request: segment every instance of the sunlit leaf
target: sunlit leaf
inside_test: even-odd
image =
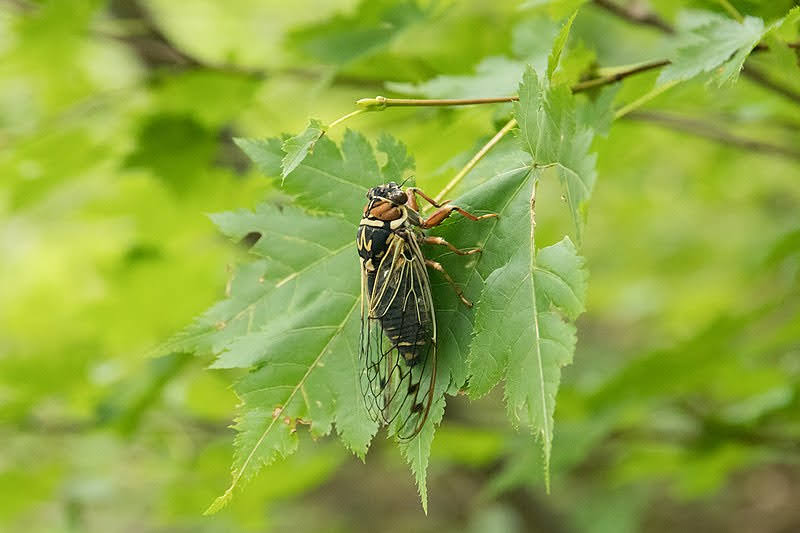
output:
[[[745,60],[766,33],[764,22],[761,18],[747,16],[741,23],[726,17],[709,15],[708,21],[681,36],[681,43],[675,52],[672,62],[661,73],[658,79],[659,84],[679,80],[686,80],[705,72],[714,71],[714,75],[719,85],[736,80]]]
[[[282,144],[282,149],[285,153],[281,163],[282,170],[280,175],[284,178],[296,168],[303,161],[314,146],[324,133],[324,127],[321,122],[315,119],[311,119],[306,129],[298,135],[286,139]]]
[[[475,73],[468,75],[442,75],[421,83],[387,83],[388,88],[397,92],[424,96],[430,98],[470,98],[507,96],[513,93],[525,65],[522,61],[501,57],[488,57],[481,61],[475,68]]]
[[[475,312],[475,332],[468,359],[471,375],[469,392],[474,397],[480,397],[490,391],[501,379],[506,379],[505,396],[509,417],[515,425],[528,427],[542,439],[547,472],[553,435],[553,415],[561,368],[572,361],[575,344],[575,327],[565,319],[573,319],[583,311],[586,273],[582,270],[583,262],[568,237],[554,245],[537,251],[535,245],[532,197],[539,171],[512,174],[492,181],[487,186],[503,188],[507,203],[484,249],[499,266],[488,276]]]
[[[552,80],[554,72],[558,68],[562,53],[568,39],[573,22],[577,14],[577,10],[564,24],[558,34],[553,44],[551,52],[548,58],[547,75],[548,80]]]

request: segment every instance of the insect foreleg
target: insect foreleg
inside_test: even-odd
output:
[[[429,196],[421,190],[415,187],[410,187],[405,190],[409,195],[409,202],[413,210],[418,211],[418,205],[416,196],[418,195],[424,199],[429,203],[435,207],[439,208],[448,203],[451,200],[446,200],[438,204],[433,198]]]
[[[432,260],[426,259],[425,262],[428,266],[440,272],[447,281],[449,282],[453,289],[461,300],[463,304],[470,308],[473,306],[472,302],[465,297],[461,289],[454,281],[446,271],[443,266],[439,263]]]

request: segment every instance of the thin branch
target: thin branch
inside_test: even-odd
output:
[[[445,197],[478,163],[504,136],[516,126],[516,120],[512,118],[494,135],[470,160],[445,186],[435,197],[436,202],[439,203],[443,201]]]
[[[669,64],[670,60],[658,60],[639,65],[635,67],[615,73],[611,75],[594,79],[583,81],[572,86],[572,92],[577,93],[601,86],[617,82],[623,79],[636,74],[660,68]]]
[[[636,121],[654,123],[675,130],[717,141],[729,146],[733,146],[754,152],[780,156],[800,161],[800,151],[796,149],[730,133],[727,128],[711,124],[703,120],[685,117],[668,113],[653,111],[633,111],[625,115],[627,119]]]
[[[511,96],[464,99],[419,99],[389,98],[382,96],[377,96],[373,98],[362,98],[356,101],[356,105],[366,111],[380,111],[390,107],[426,107],[474,105],[504,103],[518,101],[519,97],[515,95]],[[608,75],[577,83],[571,87],[572,93],[577,93],[618,82],[630,76],[660,68],[669,64],[670,60],[658,60],[637,65]]]
[[[362,98],[356,101],[357,105],[365,110],[374,111],[380,111],[388,107],[416,107],[449,106],[476,105],[485,104],[504,103],[518,100],[518,96],[496,97],[468,99],[415,99],[389,98],[382,96],[377,96],[373,98]]]

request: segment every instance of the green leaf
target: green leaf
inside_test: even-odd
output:
[[[228,501],[237,487],[251,478],[261,467],[296,451],[297,441],[294,433],[297,422],[309,423],[313,434],[326,435],[334,422],[343,442],[362,458],[377,428],[367,416],[357,381],[358,371],[356,345],[360,320],[359,304],[360,289],[352,242],[356,226],[338,216],[308,214],[299,208],[262,205],[254,213],[245,210],[217,215],[214,219],[223,231],[236,241],[247,235],[261,235],[251,251],[263,259],[245,267],[238,275],[250,277],[232,286],[231,297],[214,308],[196,324],[202,341],[203,327],[214,340],[211,347],[218,356],[212,368],[257,367],[235,386],[242,403],[236,426],[238,432],[231,487],[208,511],[213,512]],[[195,330],[192,343],[199,339]],[[250,290],[239,291],[240,285]]]
[[[519,22],[513,29],[512,51],[514,57],[490,56],[484,58],[474,67],[474,73],[459,75],[443,74],[419,83],[402,83],[390,82],[386,84],[388,89],[405,94],[423,96],[429,98],[474,98],[512,95],[516,90],[527,63],[541,69],[546,68],[548,57],[553,48],[553,42],[558,30],[554,22],[545,17],[536,17]]]
[[[537,251],[534,242],[533,196],[540,171],[535,171],[513,174],[492,181],[487,185],[503,189],[507,202],[495,227],[483,250],[498,266],[488,277],[475,311],[475,332],[468,359],[471,375],[469,394],[474,398],[487,394],[502,378],[506,380],[505,392],[508,414],[514,424],[528,427],[542,438],[547,483],[553,430],[553,416],[561,369],[572,361],[575,343],[575,327],[568,319],[574,320],[584,309],[586,278],[582,260],[568,237],[556,244]]]
[[[594,131],[596,135],[607,136],[614,118],[614,113],[613,102],[615,97],[621,86],[619,82],[602,88],[599,94],[593,99],[588,100],[578,107],[577,111],[578,123],[587,128]]]
[[[562,54],[558,67],[554,73],[550,83],[554,85],[563,84],[572,86],[582,80],[592,69],[597,62],[596,53],[580,40],[566,52]]]
[[[576,10],[564,24],[558,34],[555,40],[550,54],[548,58],[547,77],[549,80],[553,80],[553,75],[559,63],[563,49],[568,39],[573,21],[577,15],[578,11]]]
[[[787,13],[786,16],[771,26],[771,28],[764,37],[764,42],[770,47],[767,56],[772,58],[778,71],[787,73],[796,72],[800,63],[800,55],[797,49],[789,47],[786,42],[792,42],[796,38],[798,22],[800,22],[800,6],[796,6]],[[797,81],[798,76],[793,76],[795,82],[794,87],[800,86],[800,82]]]
[[[282,147],[282,141],[276,138],[262,139],[238,138],[234,138],[235,143],[255,164],[259,171],[267,176],[273,177],[280,175],[281,171]]]
[[[424,96],[428,98],[470,98],[507,96],[512,94],[525,67],[525,62],[500,56],[492,56],[483,59],[475,68],[474,74],[466,75],[441,75],[420,83],[398,83],[390,82],[386,84],[388,89],[401,93]]]
[[[515,103],[515,116],[519,125],[521,141],[524,149],[532,155],[535,166],[555,165],[575,225],[577,241],[581,240],[587,202],[591,195],[596,177],[595,165],[597,157],[589,152],[594,135],[592,129],[578,120],[576,100],[568,87],[561,85],[550,87],[546,79],[539,79],[532,68],[527,68],[519,88],[519,101]],[[602,103],[610,106],[610,97]]]
[[[657,83],[662,84],[673,81],[690,79],[704,72],[714,71],[714,76],[719,85],[734,81],[738,76],[748,55],[764,36],[767,31],[761,18],[747,16],[741,23],[728,18],[708,13],[705,23],[686,32],[679,37],[679,44],[672,59],[672,63],[663,69]]]
[[[443,395],[444,391],[440,381],[437,385],[436,399],[430,409],[429,419],[418,435],[409,442],[404,442],[400,444],[401,453],[411,468],[414,475],[423,509],[426,515],[428,511],[427,484],[427,472],[433,439],[436,428],[440,423],[444,414],[445,400]]]
[[[397,178],[413,168],[414,162],[402,144],[387,135],[379,141],[378,150],[385,154],[387,161],[383,168],[379,167],[372,148],[363,135],[347,129],[340,150],[333,141],[324,136],[316,142],[315,149],[288,175],[282,189],[292,195],[297,204],[306,208],[339,215],[355,223],[359,221],[366,191],[376,185]],[[237,143],[267,176],[276,176],[280,173],[281,145],[279,140],[237,139]]]
[[[232,498],[235,490],[254,476],[262,467],[294,452],[297,446],[296,424],[310,424],[312,435],[327,435],[334,424],[344,444],[362,458],[377,428],[366,413],[358,382],[358,340],[360,324],[360,281],[354,239],[365,190],[378,183],[398,179],[414,165],[404,146],[389,135],[381,136],[377,148],[386,155],[386,162],[379,168],[372,147],[360,134],[347,130],[340,150],[331,140],[321,139],[316,150],[292,170],[285,186],[297,205],[281,207],[263,204],[254,211],[244,209],[212,215],[213,222],[234,242],[248,243],[257,260],[240,267],[231,282],[229,298],[211,308],[192,325],[165,345],[162,350],[216,354],[212,368],[253,368],[252,372],[237,383],[235,390],[242,402],[237,420],[232,484],[214,503],[207,512],[216,512]],[[276,140],[237,140],[262,169],[272,174],[277,173],[281,144]],[[428,428],[422,449],[409,459],[424,495],[424,479],[433,428]],[[441,419],[443,403],[432,424]]]
[[[407,0],[398,3],[384,0],[364,0],[358,6],[354,13],[347,15],[337,15],[326,21],[293,31],[289,34],[288,43],[294,48],[309,56],[324,62],[339,65],[343,65],[363,56],[369,55],[389,43],[395,37],[411,25],[424,19],[428,11],[413,0]]]
[[[312,151],[315,144],[322,136],[325,132],[325,128],[319,120],[314,119],[310,119],[309,124],[305,130],[299,134],[284,141],[281,147],[285,154],[281,162],[282,171],[281,175],[283,179],[290,174],[306,157],[310,151]]]

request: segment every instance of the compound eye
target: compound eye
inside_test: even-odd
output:
[[[408,198],[405,192],[401,190],[397,190],[399,191],[394,192],[391,199],[392,199],[393,203],[398,204],[396,205],[401,205],[405,204],[408,200]]]

